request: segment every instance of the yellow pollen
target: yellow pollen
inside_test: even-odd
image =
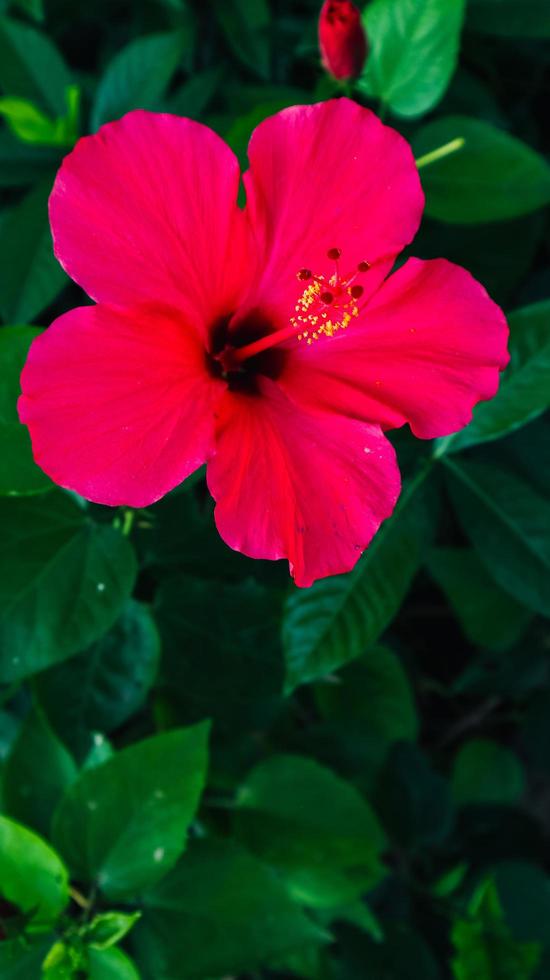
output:
[[[305,279],[304,272],[311,277],[295,306],[295,314],[290,319],[290,323],[297,331],[297,341],[304,341],[309,345],[323,337],[332,337],[336,332],[347,329],[353,318],[359,315],[358,301],[363,291],[362,287],[352,284],[357,278],[357,274],[368,271],[362,267],[368,264],[362,261],[357,268],[358,272],[347,278],[340,278],[338,267],[332,276],[314,275],[308,270],[301,270],[298,279]],[[330,259],[335,249],[331,249],[328,254]]]

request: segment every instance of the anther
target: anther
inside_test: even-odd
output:
[[[307,284],[295,307],[295,315],[290,317],[290,324],[297,332],[297,338],[304,341],[309,345],[323,337],[331,339],[338,330],[345,330],[360,313],[358,301],[364,292],[363,286],[354,283],[360,273],[365,272],[371,267],[369,262],[361,261],[352,276],[341,277],[338,266],[338,261],[343,251],[338,248],[332,248],[327,251],[327,257],[335,263],[335,271],[331,274],[315,274],[308,268],[300,269],[297,274],[298,280],[306,280]]]

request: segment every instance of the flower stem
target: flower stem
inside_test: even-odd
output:
[[[416,160],[416,165],[418,169],[436,162],[461,149],[465,144],[465,139],[461,137],[457,137],[451,141],[422,156]]]

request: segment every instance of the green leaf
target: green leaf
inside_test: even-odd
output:
[[[433,895],[440,897],[445,897],[453,894],[461,886],[468,871],[468,865],[463,863],[454,866],[441,876],[432,887]]]
[[[88,980],[140,980],[140,976],[134,963],[123,951],[117,948],[98,949],[91,947],[83,950],[82,946],[59,941],[52,948],[43,965],[43,971],[40,975],[43,980],[78,980],[82,977]]]
[[[104,949],[100,950],[91,948],[88,952],[88,980],[140,980],[140,975],[134,963],[122,950],[115,948]]]
[[[269,963],[270,974],[274,971],[277,977],[281,974],[285,977],[298,977],[304,980],[319,980],[326,975],[326,952],[323,946],[314,945],[290,952],[284,956],[270,958]]]
[[[519,284],[526,280],[532,267],[544,237],[546,225],[544,212],[539,211],[513,219],[476,225],[453,225],[451,230],[446,224],[426,217],[410,251],[424,259],[439,258],[443,255],[449,260],[463,266],[483,284],[492,298],[504,306],[512,302]],[[518,241],[521,241],[522,247],[518,251]]]
[[[19,378],[31,343],[40,331],[31,327],[3,327],[0,331],[0,376],[2,380],[0,384],[0,495],[42,492],[51,487],[51,481],[34,463],[28,429],[19,422],[17,412],[17,402],[20,392]]]
[[[40,938],[31,942],[25,937],[8,940],[0,941],[0,975],[3,980],[29,980],[36,977],[41,977],[40,969],[53,940],[53,936],[48,938]]]
[[[169,111],[175,114],[196,119],[200,119],[204,110],[218,89],[223,76],[221,66],[214,66],[203,71],[194,73],[180,88],[175,91],[168,101],[167,107]]]
[[[408,679],[399,659],[391,650],[380,646],[373,646],[362,657],[339,672],[337,684],[319,684],[316,689],[316,699],[325,716],[345,724],[353,719],[362,722],[364,732],[375,732],[386,743],[402,740],[415,740],[418,729],[418,721],[413,697]]]
[[[483,457],[489,462],[512,470],[540,494],[546,497],[550,496],[550,455],[547,451],[550,440],[550,413],[546,413],[512,434],[500,443],[484,448]],[[475,454],[481,459],[481,453]]]
[[[340,941],[342,964],[342,971],[337,974],[340,980],[411,980],[440,980],[441,976],[437,963],[427,944],[408,922],[387,920],[384,924],[384,942],[375,941],[367,934],[347,925],[339,929],[338,937]]]
[[[111,759],[115,753],[111,743],[102,733],[94,732],[92,738],[92,744],[82,761],[81,765],[83,770],[91,769]]]
[[[385,929],[366,901],[361,898],[351,904],[327,910],[321,909],[317,911],[320,921],[337,922],[343,922],[355,926],[363,931],[377,943],[382,942],[385,934]]]
[[[0,98],[0,116],[3,116],[12,130],[19,138],[32,143],[42,143],[51,144],[53,136],[53,130],[54,124],[50,117],[37,108],[33,103],[23,99],[12,97]]]
[[[487,78],[482,79],[478,74],[467,68],[462,64],[458,68],[446,94],[444,103],[440,107],[440,112],[444,115],[460,114],[486,120],[504,129],[507,125],[507,118],[494,87]]]
[[[87,650],[65,663],[55,666],[39,675],[36,685],[39,700],[56,732],[80,759],[89,751],[93,733],[109,733],[119,727],[141,707],[155,678],[158,666],[160,642],[154,621],[147,607],[129,598],[123,605],[121,615],[112,628]],[[65,691],[71,691],[71,699],[67,703]]]
[[[449,488],[460,522],[489,573],[502,588],[530,608],[546,615],[550,615],[550,527],[547,501],[526,483],[515,475],[497,466],[471,461],[456,461],[444,456],[445,463],[450,473]]]
[[[21,825],[0,815],[0,895],[30,917],[32,926],[37,928],[54,923],[69,902],[67,871],[55,851],[40,837]]]
[[[135,943],[146,971],[157,980],[201,980],[205,977],[239,975],[273,958],[324,940],[327,936],[306,917],[300,907],[292,902],[285,887],[275,873],[233,842],[208,839],[194,841],[186,855],[157,887],[143,896],[144,914],[134,931]]]
[[[454,694],[462,694],[478,696],[489,699],[500,698],[514,702],[524,702],[526,698],[546,684],[548,665],[548,656],[537,619],[521,638],[520,642],[507,651],[503,657],[501,651],[484,653],[469,658],[464,671],[454,682],[450,690]],[[513,603],[512,598],[508,595],[508,602]]]
[[[278,113],[289,105],[298,104],[308,104],[312,102],[312,96],[308,93],[302,94],[301,90],[298,90],[299,95],[290,96],[291,100],[289,104],[289,94],[284,91],[274,91],[271,98],[259,101],[244,114],[232,119],[229,126],[223,128],[222,136],[237,156],[243,170],[248,168],[248,147],[252,132],[267,118]]]
[[[525,143],[486,122],[460,115],[438,119],[422,128],[413,141],[416,158],[456,138],[464,138],[463,148],[421,169],[421,178],[426,197],[426,214],[442,221],[460,224],[475,224],[513,218],[538,209],[550,201],[550,167],[543,157]]]
[[[532,864],[516,861],[506,861],[497,865],[494,870],[494,879],[503,911],[510,929],[514,937],[523,942],[539,942],[548,945],[548,924],[550,920],[550,879],[543,869]]]
[[[504,435],[515,430],[536,417],[550,406],[550,301],[542,301],[523,308],[509,315],[508,320],[510,331],[509,345],[511,360],[501,379],[499,390],[494,398],[489,401],[479,403],[474,410],[473,420],[465,429],[448,437],[444,444],[445,452],[456,452],[470,446],[500,438]]]
[[[75,763],[64,746],[56,737],[40,712],[32,710],[27,717],[5,765],[3,777],[3,798],[6,811],[12,817],[34,828],[45,836],[49,835],[52,814],[60,798],[77,776]]]
[[[472,643],[493,650],[507,649],[515,643],[524,631],[532,615],[523,605],[514,601],[508,593],[499,588],[473,550],[464,548],[439,548],[431,551],[428,557],[427,564],[432,577],[446,595],[465,634]]]
[[[113,58],[99,84],[92,111],[91,126],[93,131],[106,122],[117,118],[132,109],[153,109],[162,97],[182,60],[185,38],[181,31],[140,37],[132,41]]]
[[[127,935],[141,917],[141,912],[137,911],[133,913],[113,912],[100,913],[82,930],[80,934],[88,946],[103,950],[112,947]]]
[[[73,980],[75,975],[85,964],[85,958],[84,951],[67,942],[58,939],[50,949],[42,965],[41,980]]]
[[[188,572],[191,576],[219,580],[249,577],[255,569],[264,565],[273,570],[274,562],[254,562],[228,547],[222,540],[216,529],[213,516],[213,504],[210,498],[195,494],[191,476],[178,488],[147,509],[147,520],[139,523],[136,532],[136,543],[144,562],[159,578],[180,571]],[[285,586],[288,577],[285,573]]]
[[[453,809],[447,782],[439,773],[435,772],[423,753],[416,745],[404,741],[393,746],[380,773],[376,795],[376,805],[385,829],[401,848],[413,851],[424,846],[442,842],[452,829],[453,821]]]
[[[14,745],[21,727],[21,719],[5,711],[0,710],[0,763],[5,762]]]
[[[14,0],[14,6],[29,16],[38,21],[43,21],[45,16],[44,9],[44,0]]]
[[[136,572],[135,556],[127,539],[111,526],[95,524],[70,496],[58,490],[38,497],[0,499],[0,519],[5,530],[0,565],[0,678],[4,682],[27,676],[70,656],[102,635],[113,624],[133,586]]]
[[[377,98],[397,115],[407,117],[419,116],[434,107],[444,95],[456,66],[464,8],[464,0],[398,0],[373,0],[365,9],[364,19],[369,43],[369,51],[364,76],[359,85],[370,95]]]
[[[531,980],[540,956],[540,947],[530,943],[519,943],[512,938],[504,921],[496,887],[492,879],[483,883],[470,904],[470,917],[456,922],[452,930],[452,940],[455,950],[452,966],[455,980]]]
[[[4,129],[0,131],[0,187],[16,187],[34,183],[45,174],[54,172],[60,160],[62,152],[61,147],[46,147],[23,143],[8,130]],[[2,217],[5,220],[6,211]]]
[[[23,199],[8,212],[4,220],[0,240],[0,312],[4,319],[13,323],[24,323],[30,321],[54,300],[67,281],[65,273],[54,257],[48,220],[47,203],[51,187],[51,177],[47,177],[33,188]]]
[[[452,790],[455,801],[461,805],[475,803],[499,803],[512,804],[517,802],[524,792],[525,784],[523,769],[514,753],[495,742],[487,739],[473,739],[462,745],[455,759],[452,776]]]
[[[72,145],[77,137],[78,118],[80,97],[79,89],[75,86],[71,86],[66,90],[67,106],[67,115],[53,119],[49,117],[28,100],[12,97],[0,98],[0,115],[4,117],[9,127],[19,139],[32,144],[38,144],[67,147]]]
[[[379,882],[385,873],[379,858],[385,844],[385,836],[372,810],[355,788],[312,760],[301,756],[278,755],[268,758],[253,769],[240,789],[237,800],[236,827],[238,835],[251,851],[278,870],[287,882],[291,893],[297,900],[313,906],[330,907],[350,902]]]
[[[104,763],[82,773],[62,801],[54,819],[53,837],[77,878],[97,885],[107,897],[114,900],[132,896],[135,892],[156,882],[171,868],[185,847],[185,836],[198,804],[206,776],[208,724],[204,723],[191,728],[175,730],[133,744]]]
[[[2,16],[0,20],[0,87],[6,95],[19,97],[40,105],[54,116],[63,115],[65,108],[65,94],[72,81],[70,74],[58,51],[50,40],[42,33],[18,21]]]
[[[348,574],[320,580],[308,589],[295,589],[288,600],[283,623],[283,639],[287,668],[287,690],[327,675],[341,665],[359,656],[378,639],[396,614],[408,590],[420,562],[427,527],[422,498],[418,491],[426,475],[425,469],[403,492],[394,514],[383,526],[353,571]]]
[[[216,18],[223,32],[227,43],[235,55],[244,65],[262,78],[268,79],[270,71],[270,13],[267,0],[214,0],[213,6]]]
[[[209,716],[214,722],[214,733],[265,727],[277,708],[283,683],[283,666],[279,635],[281,599],[279,593],[251,580],[233,584],[212,583],[183,575],[164,580],[157,594],[156,612],[163,643],[163,662],[164,686],[167,698],[177,706],[178,718],[187,723]],[[232,684],[226,683],[229,674]]]
[[[468,27],[483,34],[517,38],[533,38],[538,39],[550,37],[550,9],[546,0],[479,0],[469,0],[468,9]]]

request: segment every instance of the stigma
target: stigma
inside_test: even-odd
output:
[[[344,277],[340,276],[339,261],[342,253],[340,248],[330,248],[327,253],[327,257],[334,262],[334,271],[331,276],[316,275],[309,269],[303,268],[298,271],[297,278],[307,284],[295,307],[295,313],[290,319],[291,326],[297,330],[297,339],[309,345],[322,337],[332,337],[337,331],[345,330],[359,313],[358,302],[364,291],[363,287],[356,281],[358,276],[368,271],[371,265],[365,261],[360,262],[352,274]]]

